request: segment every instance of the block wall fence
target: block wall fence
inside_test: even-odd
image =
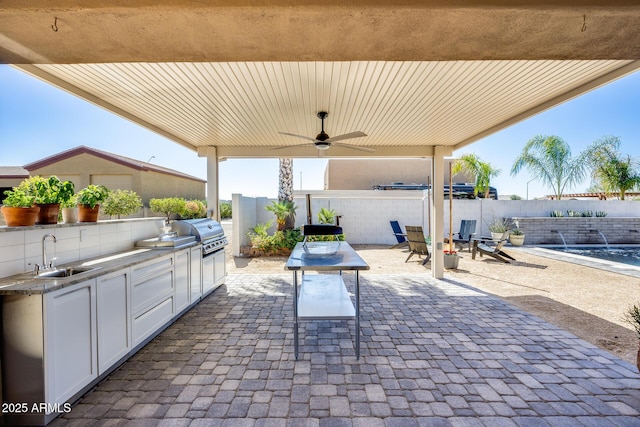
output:
[[[453,200],[453,231],[457,232],[462,219],[476,220],[478,235],[489,235],[488,226],[497,218],[519,219],[519,226],[526,234],[525,244],[563,244],[558,231],[563,235],[568,243],[586,243],[601,244],[605,242],[597,231],[603,232],[609,243],[640,243],[640,201],[560,200],[476,200]],[[304,224],[307,218],[306,195],[310,195],[313,221],[317,223],[317,215],[321,207],[335,210],[340,216],[340,224],[344,229],[348,242],[355,244],[395,244],[389,221],[397,219],[403,229],[406,225],[422,225],[426,235],[429,231],[431,201],[427,191],[377,191],[373,190],[349,191],[294,191],[294,201],[298,208],[296,212],[296,226]],[[275,224],[275,217],[264,208],[276,199],[248,197],[235,193],[232,200],[233,218],[233,229],[232,248],[234,255],[239,255],[241,246],[248,244],[247,232],[257,224],[272,220]],[[556,210],[564,212],[568,210],[579,211],[604,211],[608,215],[603,218],[552,218],[549,213]],[[444,201],[444,220],[445,236],[449,231],[449,200]]]

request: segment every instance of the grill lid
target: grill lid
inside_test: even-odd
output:
[[[195,236],[196,240],[202,242],[213,239],[218,239],[224,237],[224,231],[220,223],[214,220],[206,218],[199,218],[201,219],[181,220],[175,220],[172,224],[172,230],[177,232],[181,236]]]

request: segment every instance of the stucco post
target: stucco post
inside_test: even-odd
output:
[[[216,147],[204,147],[198,149],[198,157],[207,157],[207,181],[206,192],[208,211],[208,216],[220,222],[219,201],[219,175],[217,149]]]
[[[444,157],[452,154],[451,147],[435,146],[432,167],[432,182],[431,233],[432,252],[431,265],[432,276],[437,279],[444,278],[444,255],[443,251],[444,229]]]

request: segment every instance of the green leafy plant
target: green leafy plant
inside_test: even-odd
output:
[[[287,219],[291,216],[295,216],[295,212],[297,208],[294,202],[284,201],[273,201],[272,204],[265,207],[266,210],[275,214],[276,218],[277,227],[278,231],[282,231],[286,228]]]
[[[582,217],[593,217],[593,212],[590,210],[586,210],[582,212]]]
[[[83,205],[87,205],[92,208],[106,200],[109,195],[109,189],[102,185],[97,185],[91,184],[86,187],[77,193],[77,200],[78,204]]]
[[[518,228],[514,229],[510,232],[510,235],[521,236],[519,235],[524,235],[524,232]]]
[[[220,216],[223,220],[224,219],[232,218],[232,204],[229,202],[221,202],[220,205]]]
[[[185,205],[183,211],[179,212],[180,216],[184,219],[189,219],[202,218],[206,217],[207,211],[206,205],[203,201],[197,200],[186,200]]]
[[[550,217],[564,217],[564,213],[563,212],[558,210],[555,210],[550,212]]]
[[[26,192],[34,196],[34,203],[39,204],[51,204],[62,203],[70,199],[74,194],[74,184],[69,181],[61,181],[57,176],[53,175],[48,178],[45,178],[41,176],[34,176],[26,179],[18,186]]]
[[[18,187],[14,187],[13,190],[6,190],[4,193],[6,197],[3,202],[3,205],[9,207],[30,207],[33,205],[35,198],[34,196],[28,193],[23,189]]]
[[[624,315],[624,320],[631,325],[632,325],[639,339],[640,339],[640,303],[630,306]]]
[[[70,198],[60,203],[60,207],[63,208],[71,208],[76,207],[78,203],[77,200],[77,194],[75,194]]]
[[[159,212],[164,214],[168,222],[172,214],[180,215],[185,209],[186,203],[185,199],[176,197],[171,197],[169,198],[155,198],[151,199],[149,203],[150,209],[154,212]]]
[[[318,214],[318,220],[320,224],[334,224],[337,213],[335,210],[331,209],[321,208]]]
[[[581,217],[583,216],[581,212],[576,211],[572,210],[567,210],[566,213],[567,213],[567,217]]]
[[[130,215],[138,211],[142,206],[142,201],[139,195],[134,191],[118,189],[110,192],[107,198],[101,206],[103,213],[112,217],[116,214],[119,220],[122,215]]]
[[[596,217],[605,217],[607,216],[607,212],[603,211],[596,211],[595,214]]]

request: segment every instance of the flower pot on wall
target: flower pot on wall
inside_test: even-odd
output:
[[[81,203],[78,207],[78,218],[79,222],[98,222],[99,210],[100,205],[96,205],[92,209],[90,205],[82,205]]]
[[[40,208],[38,207],[15,207],[3,206],[1,209],[3,215],[7,226],[33,226],[36,222]]]
[[[64,223],[66,224],[77,223],[79,219],[78,218],[78,208],[76,207],[64,207],[66,208],[62,208],[62,218]]]
[[[58,203],[51,203],[49,204],[36,204],[40,209],[36,223],[41,224],[58,224],[58,219],[60,204]]]

